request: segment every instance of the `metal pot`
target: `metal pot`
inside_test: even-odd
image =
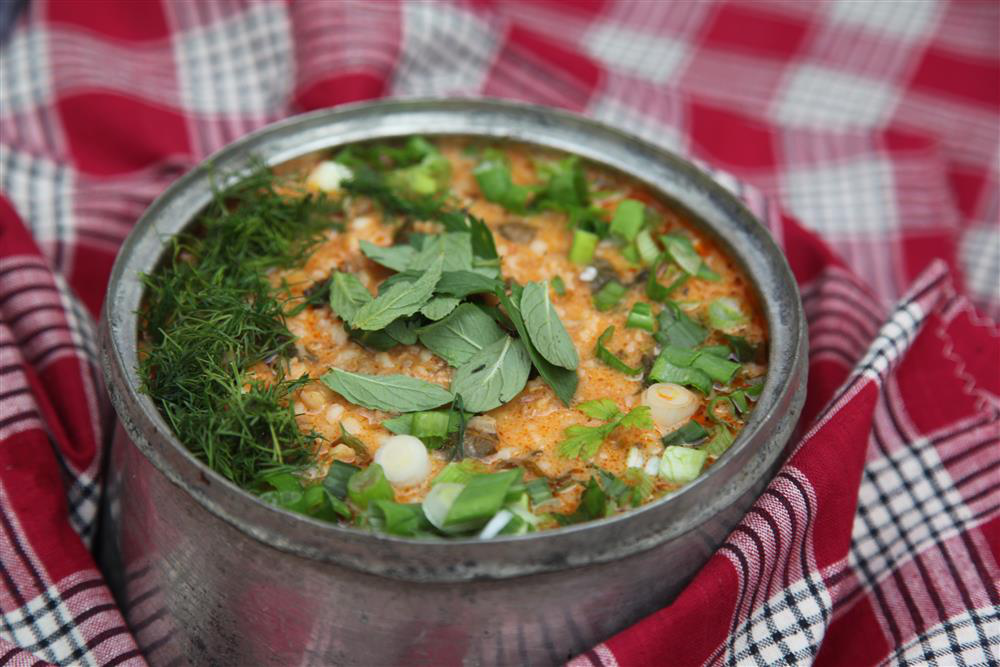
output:
[[[101,545],[103,569],[137,639],[151,664],[287,665],[294,664],[549,664],[563,661],[670,602],[720,544],[773,476],[800,413],[805,391],[807,338],[800,298],[787,262],[765,229],[739,201],[692,164],[623,132],[556,110],[495,101],[392,101],[338,108],[290,118],[238,140],[177,181],[142,216],[117,257],[109,287],[102,326],[102,364],[121,426],[111,452]],[[148,397],[137,392],[137,313],[143,293],[138,274],[154,271],[168,237],[182,230],[210,200],[209,163],[216,173],[231,174],[246,168],[252,155],[274,165],[316,150],[367,139],[403,136],[417,133],[475,135],[519,140],[573,153],[628,174],[662,193],[717,239],[752,279],[770,331],[770,373],[754,413],[733,447],[699,479],[675,493],[624,515],[547,532],[488,540],[414,540],[374,534],[309,519],[265,504],[204,466],[173,435]]]

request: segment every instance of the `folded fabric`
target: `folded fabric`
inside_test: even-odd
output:
[[[809,324],[810,376],[802,429],[783,468],[737,529],[676,601],[583,655],[574,664],[991,664],[1000,645],[1000,518],[1000,331],[983,315],[1000,313],[1000,180],[996,158],[1000,137],[1000,6],[993,2],[685,3],[570,2],[312,3],[258,2],[246,4],[139,2],[101,4],[32,0],[0,54],[0,261],[0,664],[145,664],[132,631],[151,656],[170,647],[155,618],[128,630],[91,556],[102,483],[100,471],[114,423],[97,363],[94,325],[115,253],[137,217],[169,183],[208,154],[253,129],[296,112],[387,95],[501,96],[577,110],[726,171],[714,175],[746,201],[782,245],[800,284]]]

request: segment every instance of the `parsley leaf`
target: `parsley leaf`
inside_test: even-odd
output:
[[[581,403],[577,408],[589,417],[607,422],[598,426],[588,426],[577,424],[571,425],[564,430],[565,439],[559,444],[559,452],[562,457],[590,459],[597,453],[605,440],[619,427],[649,429],[654,427],[649,406],[639,406],[623,415],[614,402],[608,399],[600,399]]]

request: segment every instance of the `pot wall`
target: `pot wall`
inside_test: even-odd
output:
[[[278,550],[212,514],[154,467],[120,428],[112,448],[103,521],[102,568],[150,665],[529,665],[559,664],[670,602],[716,549],[773,475],[781,459],[774,459],[757,482],[733,504],[698,527],[655,548],[616,561],[521,577],[451,583],[423,583],[377,576]],[[792,428],[802,405],[800,400],[788,412],[787,428]]]

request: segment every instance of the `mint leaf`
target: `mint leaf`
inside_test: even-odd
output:
[[[468,270],[472,268],[472,256],[471,235],[467,232],[447,232],[429,237],[425,242],[423,248],[414,256],[406,270],[419,271],[430,268],[440,260],[442,264],[442,271],[453,271]]]
[[[470,412],[484,412],[497,407],[513,399],[524,388],[532,365],[522,341],[506,336],[479,351],[457,369],[451,384],[451,391],[462,396],[464,409]]]
[[[439,296],[433,298],[429,301],[420,309],[420,313],[429,319],[436,321],[442,319],[454,310],[460,302],[460,298]]]
[[[541,356],[554,365],[574,371],[579,363],[578,353],[571,339],[554,308],[547,281],[528,283],[524,288],[520,301],[520,310],[531,341]]]
[[[361,307],[373,300],[372,296],[364,285],[354,275],[337,271],[332,273],[331,278],[329,304],[336,315],[346,322],[350,322]]]
[[[471,243],[473,252],[476,257],[487,260],[497,260],[499,257],[492,232],[483,220],[471,215],[467,215],[468,219],[471,236]]]
[[[505,334],[492,318],[473,304],[462,303],[444,319],[419,329],[417,333],[422,344],[451,365],[457,367],[462,365],[487,346],[503,338]]]
[[[382,294],[360,308],[351,320],[350,325],[354,328],[365,330],[380,330],[399,317],[407,317],[418,311],[431,297],[442,272],[442,261],[437,259],[422,276],[412,283],[396,283]]]
[[[556,395],[564,404],[568,406],[574,395],[578,385],[579,379],[576,371],[558,367],[548,362],[535,348],[530,342],[529,336],[519,309],[515,304],[515,300],[519,300],[519,296],[515,288],[513,299],[507,295],[502,286],[498,287],[495,293],[506,311],[511,322],[526,345],[527,350],[532,362],[542,378],[553,390]]]
[[[444,271],[436,288],[436,293],[459,298],[478,293],[493,293],[501,283],[495,279],[473,271],[461,270],[457,271]]]
[[[391,412],[410,412],[428,410],[438,407],[453,400],[452,394],[441,386],[405,375],[369,375],[349,372],[332,367],[321,379],[324,384],[350,402],[364,407]]]
[[[411,345],[417,342],[416,326],[412,319],[400,318],[390,323],[383,332],[400,344]]]
[[[412,247],[407,245],[379,246],[365,240],[361,240],[359,246],[362,252],[370,259],[381,265],[398,272],[405,271],[415,256],[417,251]]]

